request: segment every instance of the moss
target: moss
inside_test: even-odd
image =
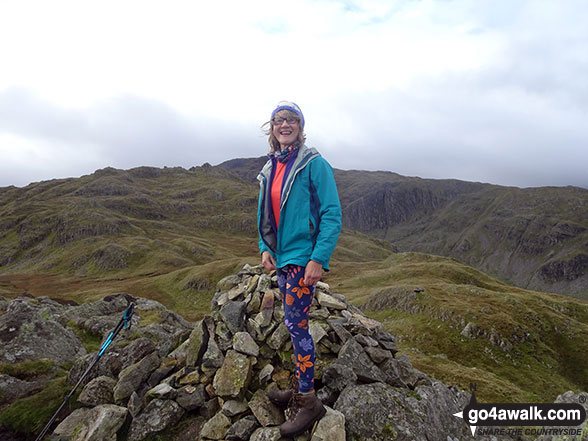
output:
[[[45,385],[42,391],[34,395],[16,401],[5,408],[0,416],[0,424],[11,430],[23,433],[29,433],[34,434],[39,433],[62,403],[70,389],[66,384],[66,377],[61,377],[50,381]],[[69,400],[68,406],[70,410],[79,407],[76,402],[79,391]]]
[[[78,338],[79,338],[87,352],[90,353],[97,351],[101,347],[102,341],[102,336],[91,332],[78,326],[72,321],[67,323],[68,327],[72,329]]]
[[[23,380],[30,380],[49,373],[53,370],[55,364],[53,360],[45,359],[39,359],[41,360],[27,361],[13,364],[7,363],[0,363],[0,374],[8,375]]]

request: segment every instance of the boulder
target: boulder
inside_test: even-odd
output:
[[[204,425],[201,430],[200,436],[202,437],[214,440],[220,440],[224,439],[227,432],[231,426],[231,420],[225,415],[221,411],[215,415],[208,421]]]
[[[156,352],[151,353],[138,362],[124,369],[119,375],[119,379],[114,389],[114,398],[115,402],[120,402],[131,396],[134,391],[138,390],[139,386],[147,380],[152,372],[160,365],[160,359]]]
[[[178,423],[186,411],[181,406],[174,401],[170,400],[163,400],[155,399],[149,403],[145,409],[132,421],[128,436],[128,441],[141,441],[151,435],[160,432],[165,429]]]
[[[100,376],[89,382],[83,389],[78,398],[78,402],[88,407],[93,407],[103,404],[114,403],[114,398],[113,392],[117,382],[113,379],[106,376]]]
[[[245,394],[251,380],[252,368],[252,360],[245,355],[233,350],[229,350],[220,369],[216,373],[213,383],[216,393],[222,397],[230,397],[234,398],[241,397]]]
[[[261,425],[265,427],[270,426],[280,426],[284,421],[284,415],[280,409],[270,401],[265,391],[261,389],[257,391],[249,402],[248,405],[254,415]]]

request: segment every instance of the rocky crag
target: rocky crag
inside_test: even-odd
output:
[[[78,408],[62,419],[51,435],[51,440],[233,440],[280,440],[279,426],[287,416],[267,400],[267,393],[272,387],[286,388],[295,366],[289,334],[283,322],[283,310],[275,276],[264,274],[261,267],[245,266],[239,273],[220,280],[211,307],[211,313],[196,323],[189,323],[157,302],[120,294],[82,305],[65,305],[46,298],[20,297],[11,301],[0,298],[0,337],[3,342],[0,360],[15,363],[51,357],[60,363],[75,362],[68,373],[68,383],[74,384],[95,356],[87,352],[77,335],[88,333],[105,337],[115,325],[131,299],[137,305],[132,328],[121,335],[90,373],[77,399]],[[382,324],[369,318],[324,284],[318,284],[311,311],[310,330],[317,348],[315,389],[329,410],[313,432],[302,435],[299,440],[325,441],[362,440],[472,440],[469,428],[452,414],[464,409],[470,396],[454,387],[449,387],[414,368],[406,356],[397,354],[395,338],[383,330]],[[12,428],[10,417],[19,401],[43,388],[43,379],[28,381],[0,374],[0,423],[6,429]],[[477,441],[495,439],[476,436]]]

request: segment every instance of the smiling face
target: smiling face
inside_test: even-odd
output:
[[[298,138],[300,130],[299,123],[300,125],[299,118],[294,113],[286,110],[282,110],[275,114],[272,123],[272,133],[280,144],[282,150],[283,149],[295,143]]]

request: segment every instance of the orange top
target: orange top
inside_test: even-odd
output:
[[[276,224],[277,229],[279,225],[280,210],[281,191],[284,174],[287,164],[275,161],[276,168],[273,179],[271,189],[271,196],[272,208]]]

